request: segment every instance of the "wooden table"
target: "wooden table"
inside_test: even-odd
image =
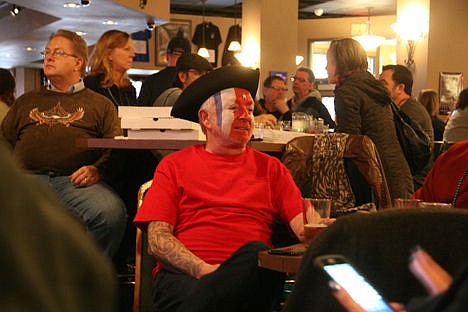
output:
[[[298,256],[279,255],[269,254],[267,249],[259,252],[258,257],[258,266],[272,270],[288,273],[297,273],[299,269],[303,257],[302,255]],[[304,244],[297,244],[302,246]]]
[[[143,139],[130,139],[124,138],[120,139],[106,138],[78,138],[76,141],[76,146],[83,148],[101,148],[124,149],[148,149],[171,150],[177,150],[196,144],[204,144],[205,141],[193,140],[165,140]],[[257,150],[265,152],[282,152],[284,148],[284,144],[280,143],[265,142],[259,141],[252,141],[247,144]]]

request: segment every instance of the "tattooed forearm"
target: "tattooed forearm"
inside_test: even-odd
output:
[[[157,261],[161,263],[166,269],[173,271],[178,271],[186,273],[197,278],[200,278],[200,273],[205,262],[192,253],[177,239],[173,236],[173,226],[168,223],[159,221],[152,221],[148,227],[148,252],[156,257]]]

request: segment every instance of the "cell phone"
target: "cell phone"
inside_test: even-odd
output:
[[[347,291],[352,298],[364,309],[369,312],[392,312],[394,311],[388,303],[370,283],[356,270],[344,256],[340,255],[326,255],[315,258],[315,265],[322,269],[329,277]]]

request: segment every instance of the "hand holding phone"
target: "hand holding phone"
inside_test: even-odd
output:
[[[391,307],[378,292],[349,262],[346,258],[340,255],[327,255],[316,258],[315,263],[321,269],[335,282],[347,291],[354,301],[358,303],[365,311],[372,312],[391,312],[395,311]]]

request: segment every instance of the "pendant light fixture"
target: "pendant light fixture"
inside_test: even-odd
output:
[[[237,52],[241,50],[241,45],[237,38],[239,38],[237,22],[237,0],[235,0],[234,3],[234,18],[235,36],[235,40],[231,41],[230,46],[229,44],[228,50],[231,51]]]
[[[207,58],[210,56],[208,51],[206,47],[205,34],[206,30],[205,23],[205,4],[207,0],[200,0],[202,3],[202,23],[203,27],[202,36],[202,44],[197,53],[198,55],[202,57]]]
[[[374,50],[382,44],[386,39],[385,37],[372,34],[371,29],[370,16],[372,7],[368,7],[368,19],[366,23],[366,33],[363,35],[358,36],[354,36],[353,39],[357,40],[364,48],[366,50]]]

